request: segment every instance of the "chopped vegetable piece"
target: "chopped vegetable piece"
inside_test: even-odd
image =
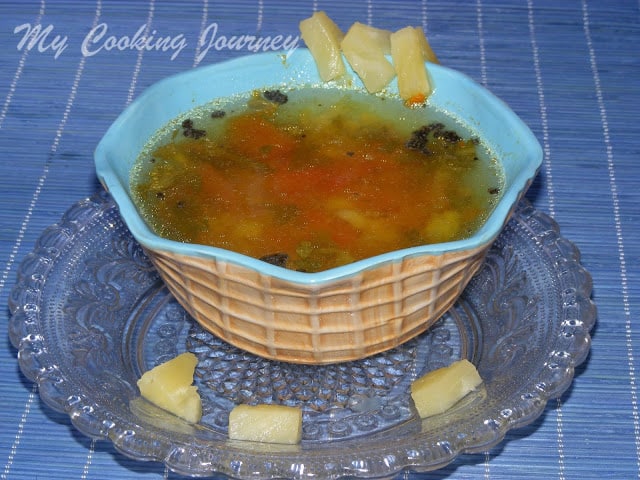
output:
[[[417,30],[418,39],[420,44],[422,55],[424,60],[434,63],[440,63],[435,53],[431,47],[429,42],[426,37],[423,30],[417,27],[414,28]]]
[[[345,74],[346,70],[340,49],[340,43],[345,35],[340,29],[322,10],[314,13],[311,17],[301,21],[299,26],[302,38],[305,42],[315,60],[320,76],[324,82],[337,79]]]
[[[450,408],[461,399],[480,385],[482,380],[474,365],[469,360],[464,359],[453,363],[449,366],[432,371],[414,381],[411,386],[411,395],[420,417],[424,418],[444,412]]]
[[[196,356],[192,353],[186,352],[144,373],[137,383],[143,398],[191,423],[196,423],[201,420],[202,412],[201,400],[198,394],[196,386],[192,386],[194,373],[197,362]]]
[[[406,27],[391,34],[390,38],[391,44],[391,54],[397,75],[399,96],[410,106],[418,105],[424,103],[432,91],[431,80],[425,65],[424,57],[422,52],[424,35],[421,30],[411,27]]]
[[[390,53],[390,31],[375,28],[356,22],[351,27],[342,41],[341,46],[344,55],[353,69],[358,75],[367,89],[371,93],[378,92],[385,88],[396,75],[394,67],[384,55]]]
[[[302,412],[299,408],[280,405],[262,404],[254,406],[244,405],[239,405],[233,408],[229,415],[229,439],[284,444],[296,444],[301,441],[302,431]]]

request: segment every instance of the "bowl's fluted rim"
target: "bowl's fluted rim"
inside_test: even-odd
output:
[[[259,88],[273,86],[262,84],[251,71],[260,72],[269,67],[282,70],[281,82],[287,80],[300,81],[299,86],[319,84],[312,57],[307,49],[298,48],[289,56],[277,52],[257,53],[194,69],[168,77],[149,87],[127,107],[113,123],[97,146],[94,155],[97,175],[104,188],[112,195],[124,221],[134,237],[145,248],[152,251],[162,251],[233,263],[288,282],[305,285],[320,284],[351,276],[360,272],[410,257],[429,255],[437,256],[449,251],[461,251],[489,244],[498,236],[518,201],[526,191],[542,164],[542,148],[534,135],[525,123],[501,100],[465,74],[441,65],[428,63],[427,67],[434,84],[434,91],[429,99],[438,108],[445,108],[442,100],[432,100],[443,96],[453,88],[464,88],[469,90],[477,101],[499,112],[502,120],[510,125],[511,130],[518,132],[519,138],[518,142],[527,153],[527,158],[522,160],[501,199],[485,223],[474,235],[466,239],[450,242],[418,246],[395,251],[360,260],[347,265],[315,273],[299,272],[276,266],[245,255],[217,247],[184,243],[163,238],[155,234],[142,219],[130,197],[128,180],[118,176],[111,163],[110,149],[129,122],[134,112],[139,112],[159,91],[175,89],[176,85],[201,81],[216,82],[215,77],[219,76],[221,80],[232,72],[244,71],[246,82],[238,82],[238,93],[246,92]],[[360,89],[364,88],[354,74],[348,88]],[[397,95],[397,84],[395,79],[388,88],[387,95]],[[185,108],[185,112],[197,105],[190,105]]]

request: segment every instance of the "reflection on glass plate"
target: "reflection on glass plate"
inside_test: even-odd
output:
[[[575,366],[585,360],[590,344],[589,332],[595,320],[590,275],[579,265],[579,251],[561,236],[555,222],[523,201],[489,253],[485,263],[455,306],[428,332],[396,349],[360,361],[326,366],[293,365],[266,360],[234,348],[201,329],[169,294],[138,244],[130,236],[109,196],[100,193],[71,207],[60,222],[44,231],[32,253],[23,260],[10,300],[10,339],[19,351],[20,368],[29,379],[38,383],[41,397],[51,408],[68,413],[73,424],[87,436],[110,439],[122,453],[138,459],[164,461],[172,469],[187,476],[221,473],[237,478],[302,477],[326,478],[391,476],[403,469],[430,470],[444,466],[461,453],[485,450],[500,441],[509,429],[531,422],[541,414],[548,400],[560,395],[571,383]],[[139,398],[136,383],[142,372],[186,350],[194,352],[199,360],[195,378],[203,399],[204,416],[200,425],[189,425]],[[233,405],[241,403],[274,403],[300,406],[303,410],[303,440],[299,446],[283,446],[227,440],[227,416]],[[417,417],[409,395],[409,385],[416,377],[464,356],[475,363],[484,381],[483,386],[444,414],[422,420]]]

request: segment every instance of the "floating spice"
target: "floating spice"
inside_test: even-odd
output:
[[[286,253],[273,253],[275,254],[266,255],[259,258],[262,261],[281,267],[286,267],[287,261],[290,256]]]
[[[284,94],[279,90],[268,90],[263,93],[264,98],[274,103],[279,104],[284,104],[288,102],[288,95]]]
[[[183,135],[190,138],[197,139],[201,138],[206,136],[206,131],[201,129],[194,128],[192,119],[187,119],[182,122],[183,131]]]

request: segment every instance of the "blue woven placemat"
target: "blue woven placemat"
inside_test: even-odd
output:
[[[582,262],[594,278],[594,297],[599,313],[590,358],[577,369],[575,383],[559,400],[549,403],[544,415],[529,426],[510,432],[504,442],[486,452],[465,455],[438,472],[405,474],[411,478],[492,479],[537,478],[577,479],[600,478],[630,479],[640,477],[640,418],[637,387],[640,303],[640,169],[637,164],[640,151],[637,105],[640,98],[640,4],[636,1],[555,0],[487,1],[404,0],[308,1],[285,0],[91,1],[15,0],[0,3],[0,303],[7,305],[18,265],[46,227],[57,221],[70,205],[100,189],[93,170],[92,151],[103,133],[123,108],[147,86],[172,73],[252,52],[236,40],[246,34],[262,39],[261,48],[274,48],[273,37],[298,35],[298,22],[318,8],[327,11],[344,29],[356,20],[392,30],[411,24],[424,27],[442,63],[467,73],[507,102],[532,129],[544,147],[544,167],[527,196],[537,208],[554,216],[564,235],[581,248]],[[108,441],[92,441],[75,431],[66,415],[53,411],[40,401],[36,387],[21,375],[7,333],[9,311],[5,307],[0,332],[5,340],[0,347],[0,479],[98,479],[179,478],[158,463],[133,461],[115,451]],[[158,39],[147,49],[137,49],[133,41],[138,31]]]

